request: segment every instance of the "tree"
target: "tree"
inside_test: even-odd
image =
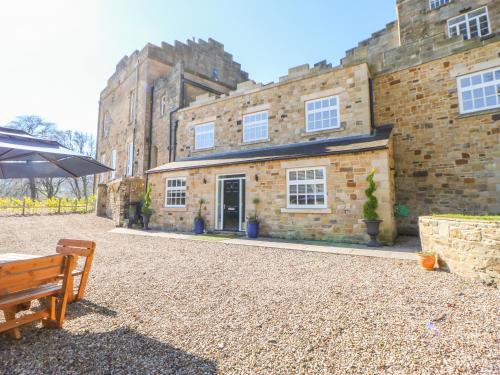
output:
[[[26,115],[24,116],[19,116],[13,121],[7,124],[7,127],[24,131],[34,136],[49,138],[53,138],[57,132],[56,125],[53,123],[44,121],[41,117],[34,115]],[[29,190],[31,199],[37,199],[40,187],[35,178],[29,178],[27,183]],[[49,181],[46,181],[40,186],[49,187]],[[55,190],[51,187],[50,191]]]
[[[83,155],[93,157],[95,153],[95,140],[92,134],[76,131],[67,130],[62,135],[62,144],[66,147]],[[91,195],[92,191],[93,176],[83,176],[81,177],[68,179],[72,192],[78,199],[87,198]]]

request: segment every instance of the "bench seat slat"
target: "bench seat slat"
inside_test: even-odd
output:
[[[62,289],[62,286],[58,284],[46,284],[39,287],[27,289],[22,291],[10,294],[0,299],[0,309],[8,307],[13,306],[37,299],[53,295],[56,295],[60,293]]]

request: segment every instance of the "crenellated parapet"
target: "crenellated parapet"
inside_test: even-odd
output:
[[[185,43],[176,40],[173,45],[163,42],[158,46],[151,43],[146,44],[142,50],[136,50],[130,56],[125,56],[119,61],[113,74],[108,80],[107,88],[104,90],[103,95],[108,90],[120,84],[128,75],[132,74],[138,65],[148,60],[152,60],[170,66],[174,65],[181,62],[185,71],[191,72],[211,80],[216,81],[231,88],[235,88],[239,82],[248,80],[248,73],[241,69],[241,64],[233,60],[233,56],[224,50],[224,45],[216,40],[209,38],[207,42],[199,38],[198,41],[189,40]]]

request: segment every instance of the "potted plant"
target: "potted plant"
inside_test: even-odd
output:
[[[199,203],[199,209],[194,221],[194,233],[197,234],[201,234],[204,232],[205,226],[204,219],[202,215],[202,205],[206,203],[205,199],[201,198],[200,199],[198,203]]]
[[[257,206],[260,202],[260,199],[257,197],[255,197],[252,202],[253,202],[255,209],[254,207],[254,212],[253,214],[249,216],[247,223],[247,237],[250,238],[258,238],[259,234],[259,221],[257,215]]]
[[[425,270],[433,270],[438,261],[436,253],[432,252],[418,252],[417,254],[420,267]]]
[[[377,188],[374,180],[375,168],[367,177],[368,187],[365,191],[365,193],[367,200],[364,205],[363,208],[364,223],[366,223],[367,233],[370,237],[370,241],[368,242],[367,246],[374,247],[382,247],[381,243],[377,239],[379,232],[379,226],[382,221],[379,218],[377,211],[378,205],[378,201],[374,194]]]
[[[151,194],[152,186],[153,185],[149,184],[143,197],[143,201],[141,207],[141,212],[143,220],[144,229],[149,231],[149,224],[150,218],[153,212],[151,208]]]

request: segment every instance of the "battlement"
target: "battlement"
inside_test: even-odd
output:
[[[237,96],[252,93],[273,87],[296,80],[310,77],[332,71],[336,69],[341,69],[342,67],[338,66],[334,67],[325,60],[315,63],[311,69],[310,64],[305,64],[288,69],[288,74],[279,78],[279,82],[272,82],[264,84],[250,80],[238,83],[237,88],[226,94],[216,95],[205,93],[196,97],[194,101],[190,103],[188,107],[194,107],[207,104]]]
[[[237,83],[248,80],[248,73],[240,69],[242,65],[233,60],[233,56],[224,50],[224,45],[210,37],[207,41],[201,39],[196,40],[188,40],[184,43],[176,40],[173,45],[163,42],[158,46],[151,43],[146,44],[142,50],[135,50],[130,56],[125,56],[119,61],[113,74],[108,81],[108,86],[113,84],[121,74],[135,68],[139,64],[148,59],[152,59],[167,65],[172,66],[182,61],[184,69],[221,83],[231,87],[236,87]]]

